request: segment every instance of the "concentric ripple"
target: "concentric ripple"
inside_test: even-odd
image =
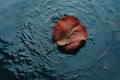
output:
[[[107,1],[101,0],[59,0],[20,0],[16,1],[14,0],[9,2],[2,6],[2,10],[0,10],[1,17],[0,22],[2,27],[0,27],[0,65],[1,63],[0,70],[0,78],[3,80],[10,80],[98,80],[96,79],[103,80],[118,80],[120,75],[120,71],[119,67],[120,67],[119,61],[120,56],[119,52],[120,52],[120,25],[119,20],[120,22],[120,15],[118,10],[119,6],[115,6],[119,3],[119,0],[113,1],[115,0],[105,0]],[[88,32],[88,39],[86,45],[81,49],[79,51],[76,55],[65,54],[59,51],[60,50],[56,47],[46,56],[44,56],[45,52],[50,48],[51,48],[54,43],[53,38],[53,30],[58,21],[66,15],[72,15],[78,18],[82,24],[84,24]],[[114,73],[117,76],[113,76]],[[8,74],[8,77],[5,75]]]

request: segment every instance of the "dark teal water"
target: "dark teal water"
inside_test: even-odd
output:
[[[6,0],[0,0],[0,80],[120,80],[120,38],[120,0]],[[78,51],[76,55],[67,54],[61,53],[57,47],[52,51],[45,57],[44,55],[45,51],[53,45],[53,35],[52,33],[55,26],[58,21],[66,15],[71,15],[75,16],[79,19],[82,24],[84,24],[88,32],[88,39],[84,47]]]

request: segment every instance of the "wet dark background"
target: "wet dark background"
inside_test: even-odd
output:
[[[120,80],[120,24],[120,0],[0,0],[0,80]],[[83,48],[78,51],[76,55],[65,54],[59,51],[57,47],[46,57],[44,55],[45,51],[52,46],[53,42],[53,36],[52,32],[56,24],[59,20],[66,15],[71,15],[75,16],[79,19],[81,23],[85,25],[88,32],[88,39],[86,44]]]

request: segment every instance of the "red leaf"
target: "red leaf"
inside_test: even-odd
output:
[[[81,47],[81,41],[85,40],[86,42],[87,38],[87,33],[86,29],[79,21],[76,17],[72,16],[66,16],[60,20],[57,24],[55,28],[53,34],[54,32],[54,35],[56,42],[58,46],[62,46],[66,51],[71,50],[73,50],[79,47],[80,45]]]

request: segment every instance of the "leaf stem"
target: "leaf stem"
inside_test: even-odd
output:
[[[57,43],[54,43],[51,48],[49,48],[45,53],[45,57],[47,55],[55,48],[56,44]]]

